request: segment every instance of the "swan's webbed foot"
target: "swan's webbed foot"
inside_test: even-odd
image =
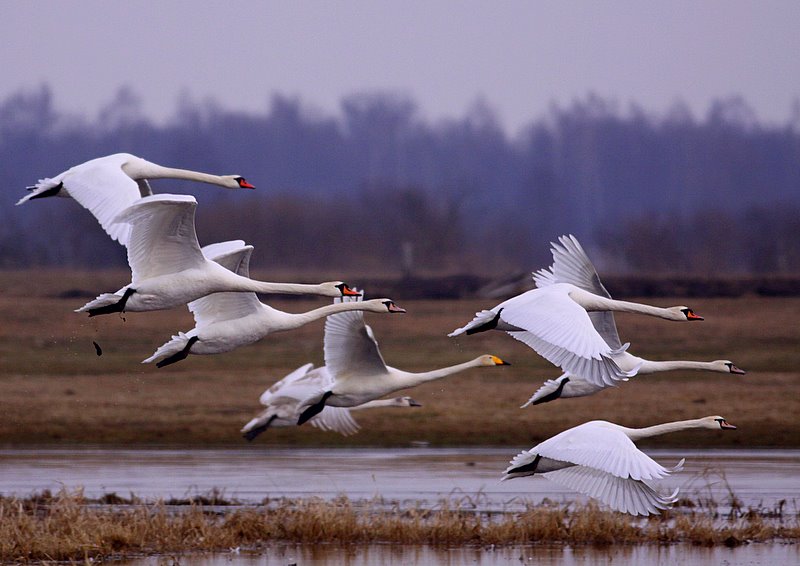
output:
[[[186,346],[180,351],[158,362],[157,362],[156,366],[159,368],[175,363],[184,359],[188,357],[191,348],[195,342],[199,340],[199,336],[191,336],[187,342]]]
[[[482,332],[487,331],[494,329],[498,326],[503,308],[500,308],[494,318],[487,322],[478,326],[471,328],[467,329],[465,333],[469,335]]]
[[[324,409],[327,399],[333,394],[332,391],[328,391],[323,394],[321,399],[316,403],[310,406],[305,410],[301,414],[298,420],[298,426],[303,424],[318,414]]]
[[[121,313],[124,312],[125,306],[130,296],[136,292],[135,289],[129,287],[125,291],[122,297],[117,303],[100,307],[89,309],[87,310],[89,317],[100,315],[116,313],[117,312]]]
[[[258,436],[262,433],[267,430],[273,420],[277,419],[277,415],[273,415],[265,424],[251,429],[248,431],[243,433],[242,436],[247,440],[251,442]]]
[[[63,186],[63,182],[55,186],[40,193],[31,196],[29,200],[33,200],[35,199],[55,196],[59,193]],[[31,187],[26,187],[29,191],[36,188],[35,186]]]
[[[536,405],[553,401],[561,397],[565,386],[569,380],[569,378],[564,378],[561,382],[556,390],[549,394],[531,403],[532,405]]]
[[[521,473],[535,473],[542,455],[537,454],[533,462],[511,469],[506,471],[506,474]]]

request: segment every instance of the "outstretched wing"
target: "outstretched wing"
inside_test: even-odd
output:
[[[310,424],[324,431],[335,431],[345,436],[349,436],[357,433],[360,427],[351,415],[349,409],[341,407],[325,406],[319,414],[309,420]]]
[[[552,286],[526,292],[498,305],[497,309],[503,308],[501,318],[507,323],[524,330],[520,331],[509,331],[510,335],[526,344],[550,362],[573,374],[582,375],[588,380],[599,385],[610,385],[631,375],[621,370],[609,356],[615,352],[596,331],[587,312],[564,292]]]
[[[608,298],[612,297],[604,286],[594,266],[575,236],[565,235],[559,238],[559,243],[551,243],[551,250],[554,262],[548,270],[544,269],[537,271],[532,275],[537,287],[542,288],[557,283],[568,283],[594,294]],[[618,349],[622,345],[620,340],[612,311],[597,311],[588,313],[592,323],[600,335],[611,348]]]
[[[261,304],[256,294],[251,292],[224,292],[207,295],[189,303],[188,308],[193,315],[198,328],[220,321],[238,319],[256,312],[261,308]],[[235,240],[212,244],[203,247],[202,251],[205,257],[216,262],[237,274],[249,278],[249,263],[253,248],[241,240]]]
[[[307,363],[288,374],[283,378],[275,383],[262,393],[259,399],[260,403],[265,406],[269,406],[274,398],[282,391],[286,391],[294,383],[308,374],[314,367],[314,363]]]
[[[52,179],[41,179],[32,192],[16,204],[20,204],[42,192],[63,183],[63,190],[82,206],[91,212],[110,237],[126,247],[129,243],[131,229],[128,225],[114,223],[118,214],[141,198],[140,189],[136,182],[123,172],[122,166],[131,157],[126,154],[117,154],[95,159],[76,166]]]
[[[370,376],[387,372],[386,365],[383,359],[371,329],[364,321],[363,311],[348,311],[328,316],[325,323],[324,334],[324,353],[326,366],[335,379],[346,377]],[[343,298],[344,302],[360,301],[361,297],[348,297]],[[337,298],[334,302],[342,300]]]
[[[661,510],[669,508],[677,499],[677,489],[670,495],[661,495],[643,481],[617,477],[602,471],[582,466],[574,466],[542,474],[548,479],[599,500],[616,510],[634,515],[641,515],[658,514]]]
[[[186,195],[159,194],[142,198],[124,210],[117,218],[117,222],[131,224],[131,233],[128,248],[128,261],[132,271],[132,281],[134,285],[141,280],[178,272],[191,268],[201,266],[206,260],[202,253],[196,236],[194,218],[197,202],[192,196]]]
[[[673,470],[663,467],[637,448],[630,438],[615,425],[602,421],[591,421],[569,429],[542,442],[530,450],[544,457],[596,469],[619,478],[631,478],[635,480],[647,480],[660,479],[669,475]]]

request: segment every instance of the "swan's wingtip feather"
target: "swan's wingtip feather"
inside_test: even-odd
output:
[[[684,466],[685,462],[685,458],[682,458],[675,466],[671,468],[667,468],[668,472],[671,473],[678,472],[682,470]]]

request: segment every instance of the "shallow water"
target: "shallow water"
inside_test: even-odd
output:
[[[694,565],[759,566],[790,565],[800,563],[800,544],[752,544],[735,548],[717,547],[709,548],[687,545],[658,546],[654,545],[598,547],[542,546],[514,546],[490,548],[434,548],[425,546],[373,545],[345,548],[330,547],[323,545],[274,545],[262,554],[235,553],[177,556],[178,562],[201,566],[285,566],[292,564],[307,566],[405,566],[428,565],[455,566],[471,565],[478,566],[522,565],[529,564],[539,566],[588,566],[603,565],[626,566]],[[130,563],[136,566],[153,566],[174,562],[164,556],[136,560]]]
[[[132,494],[149,499],[177,497],[206,493],[216,488],[223,491],[225,497],[255,504],[267,498],[320,496],[328,499],[343,494],[354,500],[376,498],[434,504],[442,498],[456,499],[482,510],[513,510],[526,502],[537,503],[546,498],[560,502],[582,500],[580,495],[542,478],[523,478],[500,483],[500,475],[517,451],[507,448],[299,449],[256,446],[233,449],[162,449],[40,448],[0,450],[0,494],[26,496],[35,491],[82,488],[87,496],[96,497],[112,491],[123,497]],[[681,494],[695,498],[710,498],[724,505],[734,493],[743,505],[774,507],[782,500],[787,500],[786,511],[797,512],[800,501],[800,450],[653,450],[647,452],[662,464],[673,465],[682,457],[687,457],[684,470],[656,484],[663,493],[680,486]]]

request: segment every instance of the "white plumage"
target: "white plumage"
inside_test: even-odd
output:
[[[75,312],[89,312],[90,316],[125,311],[149,311],[173,308],[213,293],[226,291],[300,294],[308,293],[329,296],[339,296],[345,287],[342,282],[331,282],[315,285],[259,282],[236,274],[204,256],[197,239],[194,219],[197,202],[193,197],[186,195],[159,194],[142,198],[119,214],[117,221],[132,226],[127,248],[129,264],[132,272],[132,282],[115,293],[104,293]]]
[[[162,359],[157,365],[161,367],[184,359],[189,354],[216,354],[231,351],[239,347],[254,343],[272,333],[291,330],[338,312],[354,310],[365,310],[378,313],[405,313],[392,300],[384,298],[355,303],[345,303],[328,305],[302,313],[290,313],[279,310],[261,302],[254,292],[222,292],[209,294],[189,303],[188,307],[195,319],[196,327],[187,332],[180,332],[141,363],[148,363]],[[249,281],[249,260],[254,247],[244,245],[243,241],[231,241],[204,247],[202,252],[210,259]],[[353,296],[359,294],[339,281],[320,285],[329,287],[346,296]],[[318,286],[299,285],[305,289]]]
[[[710,362],[684,361],[652,361],[632,355],[627,351],[629,344],[621,344],[614,317],[613,311],[599,311],[589,313],[589,317],[594,328],[606,344],[615,351],[609,356],[622,371],[639,375],[676,370],[701,370],[723,373],[742,374],[746,373],[728,360],[717,360]],[[559,243],[552,243],[551,247],[554,263],[549,269],[543,269],[533,274],[534,280],[540,289],[559,283],[571,284],[583,290],[611,300],[611,296],[603,285],[595,268],[577,239],[572,234],[559,237]],[[590,395],[617,383],[598,383],[585,377],[581,374],[566,372],[557,379],[546,381],[522,407],[552,401],[558,398],[576,397]]]
[[[385,364],[372,330],[364,321],[363,313],[359,311],[350,311],[328,316],[325,325],[324,350],[326,367],[333,378],[333,383],[320,389],[301,402],[300,425],[328,405],[342,407],[353,407],[402,389],[412,387],[475,367],[509,365],[498,357],[486,354],[464,363],[431,371],[416,373],[403,371]],[[359,302],[361,297],[345,297],[334,301]]]
[[[310,363],[297,369],[273,385],[262,394],[258,401],[267,408],[250,421],[240,431],[246,439],[251,440],[270,427],[284,427],[297,426],[298,415],[297,411],[300,401],[320,388],[325,387],[332,383],[332,378],[325,367],[316,368]],[[360,428],[350,414],[350,410],[384,407],[410,407],[422,406],[410,397],[396,397],[398,398],[375,400],[352,408],[334,407],[326,407],[309,421],[315,427],[328,431],[334,431],[346,436],[355,434]]]
[[[239,175],[218,176],[187,170],[164,167],[127,153],[119,153],[94,159],[72,167],[53,178],[42,179],[35,185],[28,187],[29,193],[15,204],[20,205],[32,199],[54,196],[71,197],[92,213],[109,236],[123,245],[127,245],[130,237],[130,225],[118,224],[115,220],[119,213],[142,197],[153,195],[147,179],[166,178],[191,180],[220,186],[228,189],[255,188]]]
[[[503,480],[538,474],[601,501],[616,510],[636,515],[655,514],[668,507],[677,500],[677,490],[669,496],[661,495],[646,482],[661,479],[682,468],[683,459],[673,468],[663,467],[637,448],[634,441],[644,438],[677,431],[699,428],[726,430],[736,428],[719,415],[698,419],[673,422],[640,429],[632,429],[605,421],[591,421],[566,430],[517,455],[504,472]]]
[[[617,300],[588,291],[568,282],[563,282],[550,272],[539,274],[541,282],[539,287],[511,298],[490,309],[478,312],[473,320],[448,335],[452,337],[495,329],[504,331],[529,346],[546,359],[566,372],[581,375],[595,386],[608,386],[635,375],[637,367],[625,369],[617,364],[616,357],[624,351],[622,344],[608,342],[598,331],[590,315],[595,311],[618,311],[645,314],[674,321],[703,320],[687,307],[681,306],[663,308]]]

